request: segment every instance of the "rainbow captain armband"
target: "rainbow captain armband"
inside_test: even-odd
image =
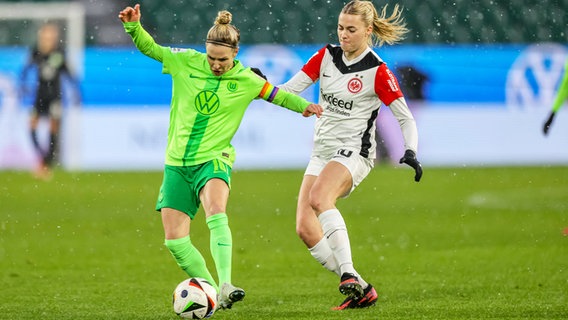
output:
[[[261,91],[258,96],[258,97],[263,99],[269,102],[273,101],[279,89],[280,88],[276,87],[268,82],[265,82],[265,83]]]

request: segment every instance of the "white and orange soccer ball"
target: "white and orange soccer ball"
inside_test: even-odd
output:
[[[197,319],[207,318],[213,315],[217,306],[217,293],[215,287],[206,280],[202,278],[189,278],[178,284],[173,293],[173,306],[174,312],[182,318]]]

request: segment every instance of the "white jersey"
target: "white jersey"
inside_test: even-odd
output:
[[[314,54],[298,73],[287,82],[279,87],[287,91],[298,94],[317,81],[320,81],[319,103],[324,109],[322,116],[316,120],[316,125],[314,135],[314,147],[312,155],[329,158],[340,149],[345,149],[356,152],[365,158],[374,159],[376,155],[376,144],[375,137],[377,116],[382,104],[389,106],[398,120],[402,130],[406,148],[417,152],[417,129],[414,119],[407,106],[397,80],[394,75],[376,53],[369,48],[358,57],[350,61],[345,58],[343,51],[339,46],[328,45]]]

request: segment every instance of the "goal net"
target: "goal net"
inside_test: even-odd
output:
[[[22,105],[22,100],[19,96],[20,76],[23,67],[27,60],[30,48],[36,43],[38,28],[47,22],[56,23],[61,29],[61,47],[65,50],[69,69],[78,79],[82,79],[85,41],[85,10],[82,4],[73,2],[23,2],[11,3],[1,2],[0,7],[0,169],[28,169],[36,165],[37,157],[32,145],[29,130],[29,106]],[[79,112],[76,108],[66,108],[63,120],[59,161],[63,163],[65,167],[73,167],[76,162],[74,150],[79,147],[79,137],[77,127]],[[42,121],[38,129],[39,139],[45,141],[47,136],[47,121]]]

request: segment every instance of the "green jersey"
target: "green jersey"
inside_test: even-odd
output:
[[[168,139],[165,164],[175,166],[188,166],[197,165],[214,159],[218,159],[231,166],[235,159],[235,150],[231,142],[250,103],[255,99],[260,98],[300,113],[311,103],[302,98],[275,87],[236,60],[233,68],[221,76],[214,76],[207,61],[207,55],[192,49],[183,49],[171,48],[158,45],[148,33],[144,30],[139,22],[128,22],[123,24],[127,33],[131,35],[136,46],[142,53],[162,63],[162,72],[171,75],[173,84]]]

